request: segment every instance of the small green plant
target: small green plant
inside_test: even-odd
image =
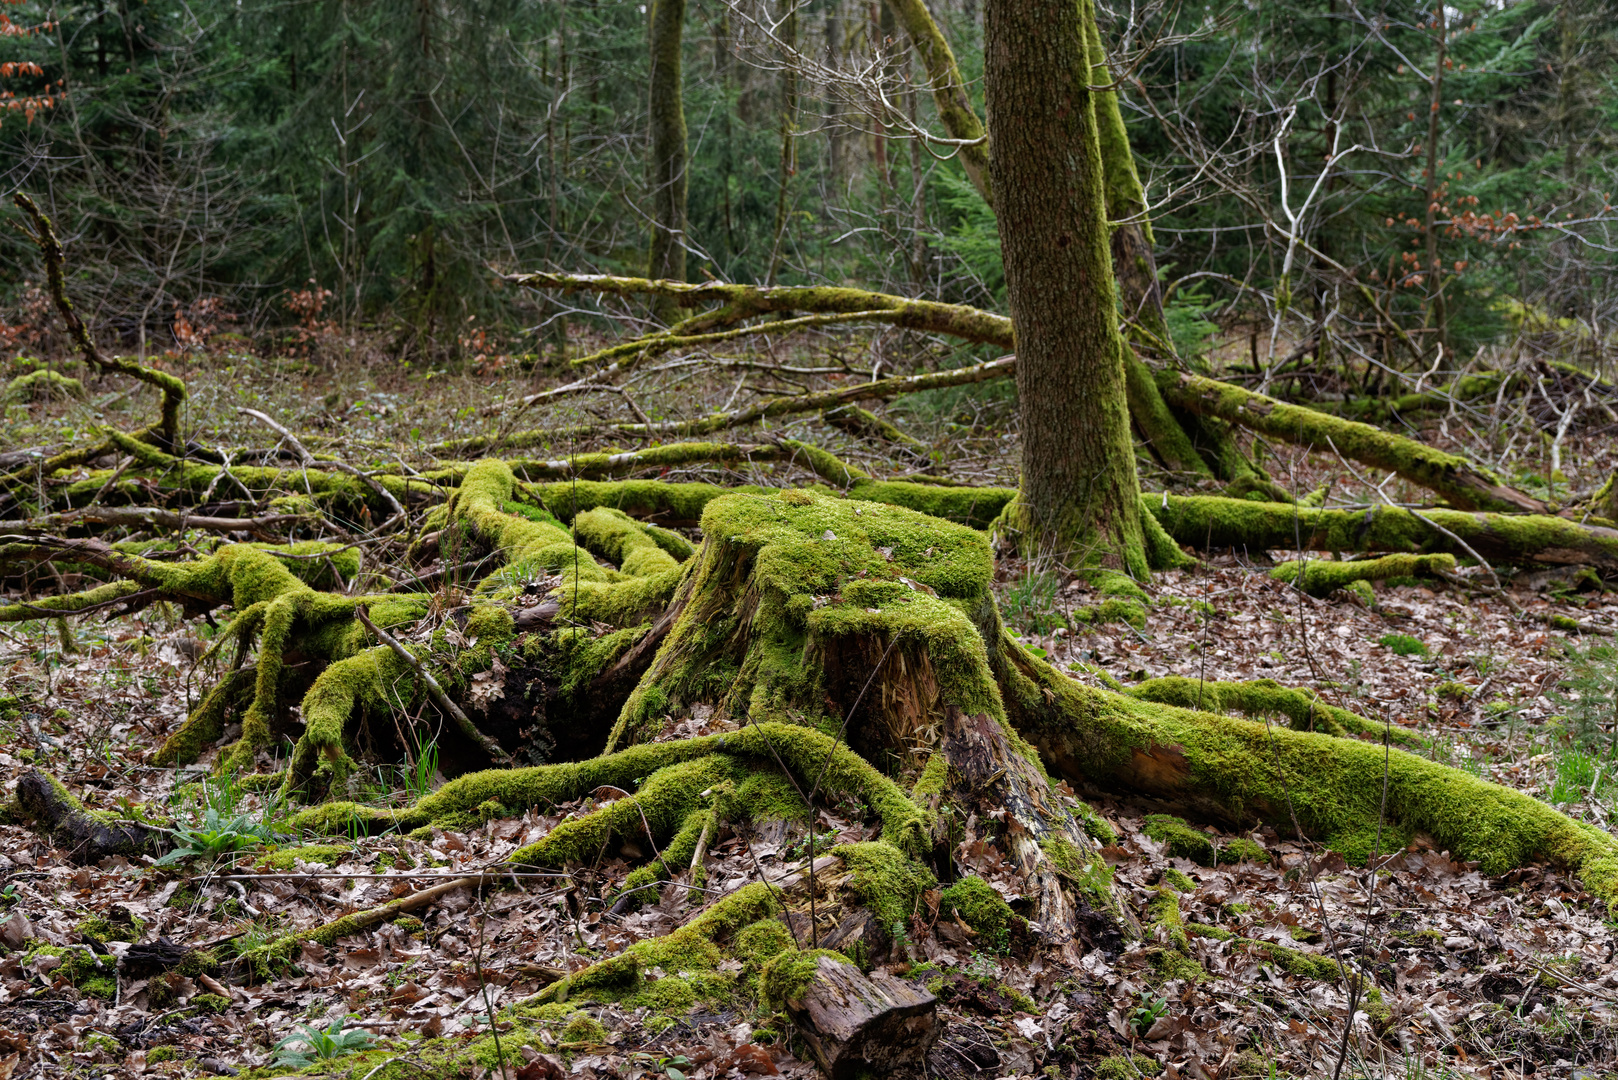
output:
[[[424,746],[418,746],[414,759],[413,768],[406,774],[404,786],[409,796],[411,804],[432,793],[434,777],[438,770],[439,754],[436,739],[428,741]]]
[[[9,905],[20,899],[20,895],[17,891],[15,883],[7,883],[3,890],[0,890],[0,904]]]
[[[1388,648],[1398,656],[1428,656],[1428,648],[1422,641],[1409,635],[1401,634],[1386,634],[1377,639],[1378,643]]]
[[[1166,998],[1159,997],[1154,999],[1144,999],[1130,1015],[1130,1023],[1140,1037],[1145,1037],[1147,1033],[1157,1021],[1167,1014],[1169,1006]]]
[[[1558,754],[1555,759],[1556,775],[1547,800],[1554,804],[1577,802],[1590,795],[1601,774],[1600,764],[1592,754],[1576,749],[1567,749]]]
[[[158,860],[156,865],[169,865],[194,857],[220,858],[273,842],[278,838],[269,825],[244,814],[226,819],[216,808],[210,807],[204,811],[201,822],[193,826],[179,826],[174,830],[175,848]]]
[[[1564,651],[1564,675],[1546,696],[1569,725],[1572,743],[1575,747],[1612,757],[1618,750],[1618,646],[1597,643],[1584,650],[1569,642]]]
[[[373,1036],[360,1029],[345,1030],[346,1017],[337,1017],[324,1030],[308,1025],[301,1025],[275,1045],[275,1065],[284,1067],[305,1068],[319,1061],[330,1060],[352,1052],[369,1048],[374,1042]],[[293,1044],[302,1044],[303,1049],[295,1049]]]
[[[1056,597],[1060,587],[1060,577],[1055,572],[1030,568],[1017,578],[1008,590],[1004,607],[1006,621],[1014,627],[1027,633],[1042,635],[1066,624],[1066,619],[1056,606]]]
[[[632,1061],[637,1065],[655,1074],[664,1076],[671,1080],[686,1080],[686,1074],[683,1070],[692,1066],[690,1061],[685,1055],[661,1056],[642,1051],[637,1051],[630,1055]]]

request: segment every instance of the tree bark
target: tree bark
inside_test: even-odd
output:
[[[985,7],[985,80],[993,141],[990,160],[1016,347],[1022,453],[1022,478],[1018,500],[1008,510],[1008,523],[1024,550],[1052,549],[1062,558],[1148,575],[1140,517],[1139,488],[1130,435],[1121,339],[1116,326],[1112,267],[1107,247],[1102,167],[1082,22],[1072,0],[994,0]]]
[[[651,154],[650,180],[653,223],[648,264],[649,277],[681,281],[686,277],[685,231],[687,202],[687,128],[683,110],[682,45],[686,0],[655,0],[650,23],[650,99],[649,103]],[[671,322],[679,310],[670,298],[659,298],[656,306],[659,317]]]

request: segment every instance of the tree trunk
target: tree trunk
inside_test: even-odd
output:
[[[650,33],[650,100],[649,105],[651,152],[650,180],[653,218],[648,275],[654,278],[683,281],[686,275],[685,234],[687,198],[687,128],[683,110],[682,45],[686,0],[654,0]],[[671,301],[659,299],[657,313],[665,322],[673,321],[678,309]]]
[[[1008,510],[1007,524],[1024,550],[1052,550],[1061,558],[1146,575],[1148,571],[1140,519],[1139,490],[1130,435],[1121,339],[1116,327],[1112,268],[1107,246],[1102,168],[1082,22],[1072,0],[995,0],[985,6],[985,80],[993,141],[990,161],[1016,348],[1023,473],[1018,500]]]

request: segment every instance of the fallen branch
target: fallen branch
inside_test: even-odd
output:
[[[1548,504],[1501,482],[1497,477],[1461,458],[1372,426],[1281,401],[1230,384],[1187,373],[1164,373],[1158,380],[1166,401],[1185,410],[1236,424],[1265,435],[1324,452],[1329,448],[1367,465],[1396,472],[1400,477],[1440,495],[1459,509],[1538,514],[1546,514],[1554,510]]]
[[[1014,371],[1015,357],[1006,357],[961,368],[896,377],[803,394],[769,398],[748,407],[694,420],[659,423],[620,423],[571,429],[541,429],[491,437],[483,436],[447,441],[427,448],[435,455],[483,454],[496,446],[511,448],[556,445],[583,434],[610,434],[629,437],[691,437],[743,426],[768,418],[818,411],[863,400],[879,399],[941,388],[971,384],[1009,375]]]
[[[1249,550],[1319,550],[1341,552],[1445,552],[1489,562],[1587,565],[1609,572],[1618,571],[1618,529],[1589,525],[1551,515],[1468,512],[1450,509],[1424,509],[1419,513],[1386,504],[1361,510],[1326,509],[1207,496],[1180,496],[1163,493],[1143,496],[1142,504],[1177,542],[1200,548]],[[1447,530],[1447,535],[1430,527],[1435,523]]]
[[[126,527],[166,528],[178,530],[195,529],[214,532],[250,532],[266,539],[270,537],[270,530],[311,520],[307,515],[275,514],[251,518],[231,518],[195,515],[149,507],[88,507],[81,510],[58,513],[21,521],[0,521],[0,532],[48,531],[89,522]]]

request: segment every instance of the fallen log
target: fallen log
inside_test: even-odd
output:
[[[107,812],[90,811],[51,775],[31,768],[18,781],[16,795],[19,804],[33,820],[36,829],[47,836],[53,844],[65,851],[73,862],[82,865],[92,865],[111,855],[154,854],[167,835],[166,830],[148,826]]]

